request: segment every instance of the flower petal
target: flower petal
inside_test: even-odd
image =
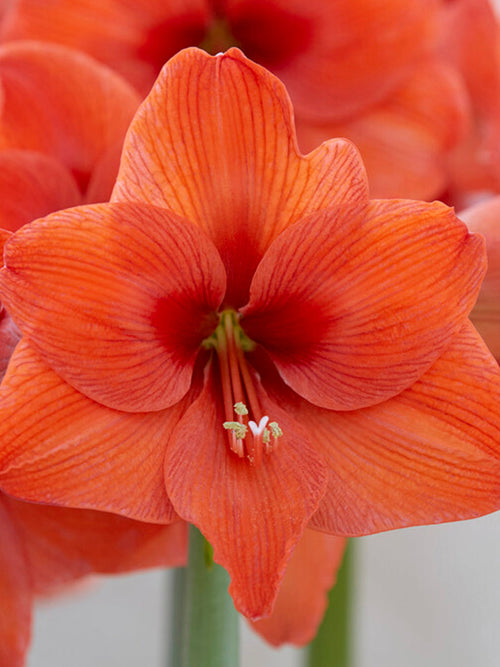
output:
[[[89,510],[73,509],[23,502],[5,497],[16,523],[24,538],[24,545],[35,594],[46,594],[68,582],[92,573],[115,573],[153,567],[175,567],[185,565],[187,550],[187,525],[180,521],[167,526],[131,520],[121,516]]]
[[[418,379],[443,352],[473,306],[486,267],[482,238],[468,234],[466,227],[454,215],[453,210],[438,202],[431,204],[406,200],[379,200],[365,207],[332,209],[317,214],[285,231],[273,244],[257,269],[252,283],[250,302],[242,311],[242,325],[247,335],[266,349],[284,380],[300,395],[318,406],[339,410],[350,410],[375,404],[399,393]]]
[[[457,0],[444,3],[441,32],[441,51],[443,58],[450,62],[462,76],[468,93],[470,109],[470,122],[466,136],[449,156],[450,184],[447,192],[454,197],[454,201],[467,201],[467,195],[472,191],[483,191],[490,190],[498,192],[500,184],[500,23],[495,11],[495,4],[487,0]]]
[[[461,212],[460,217],[468,226],[471,231],[478,232],[485,236],[488,261],[488,267],[485,279],[482,285],[478,300],[471,313],[471,319],[496,359],[500,362],[500,197],[492,197]]]
[[[0,303],[0,381],[2,380],[13,352],[21,337],[20,333],[10,316]]]
[[[282,79],[290,93],[297,115],[318,120],[334,120],[344,119],[378,102],[416,66],[432,45],[439,4],[437,0],[314,0],[255,0],[243,2],[239,0],[226,0],[224,4],[225,12],[234,35],[248,56],[270,69]]]
[[[443,192],[446,186],[448,177],[446,159],[449,149],[457,143],[465,129],[468,108],[466,104],[465,92],[455,71],[435,58],[423,62],[415,72],[384,101],[341,123],[314,124],[298,117],[297,128],[300,146],[306,149],[331,136],[344,136],[353,141],[360,151],[367,170],[371,196],[375,198],[398,197],[430,200]]]
[[[82,196],[74,179],[68,170],[57,160],[49,156],[31,151],[7,149],[0,152],[0,227],[14,231],[26,223],[55,211],[82,203]]]
[[[133,415],[106,408],[88,399],[60,379],[37,355],[23,339],[16,348],[1,386],[0,399],[0,437],[2,444],[0,452],[0,486],[8,493],[26,500],[58,505],[103,510],[154,523],[171,523],[177,517],[166,495],[163,477],[163,465],[165,446],[169,434],[185,407],[182,403],[166,411]]]
[[[4,502],[4,498],[0,494],[0,533],[2,537],[0,544],[0,664],[9,667],[23,667],[25,663],[25,654],[29,643],[31,632],[31,620],[32,590],[22,540],[8,507]]]
[[[53,44],[39,42],[14,42],[0,47],[0,78],[3,94],[0,128],[0,147],[30,149],[55,157],[72,171],[84,192],[93,168],[105,150],[122,139],[140,100],[131,87],[116,74],[82,53]]]
[[[58,212],[21,230],[6,244],[4,269],[0,279],[3,300],[15,321],[41,355],[62,378],[89,397],[109,407],[129,411],[160,410],[176,403],[189,389],[195,359],[201,342],[216,326],[209,319],[221,302],[225,288],[224,270],[216,250],[200,230],[167,211],[143,205],[114,205],[80,207]]]
[[[252,628],[274,647],[286,643],[290,643],[300,646],[309,643],[315,636],[327,606],[327,593],[334,585],[337,571],[342,561],[346,542],[345,538],[330,535],[306,528],[291,557],[271,615],[252,623]]]
[[[113,201],[135,200],[170,209],[202,227],[212,239],[220,252],[228,273],[228,303],[234,306],[245,303],[252,273],[268,245],[282,230],[310,212],[344,201],[365,201],[368,197],[364,170],[356,150],[350,143],[340,139],[328,142],[306,157],[300,156],[297,148],[290,101],[282,84],[273,75],[246,59],[236,48],[214,58],[197,49],[188,49],[178,54],[166,64],[151,93],[138,111],[127,136],[120,171],[113,194]]]
[[[4,40],[34,39],[63,44],[85,52],[116,70],[131,81],[141,91],[148,92],[160,68],[168,58],[184,47],[201,42],[208,13],[207,0],[143,0],[131,2],[127,0],[81,0],[69,2],[65,0],[53,0],[41,6],[39,0],[16,0],[9,9],[2,26],[2,36]]]
[[[221,392],[215,372],[210,370],[202,393],[186,412],[173,433],[168,445],[165,466],[167,492],[180,516],[198,527],[213,547],[215,560],[227,569],[231,577],[230,591],[237,609],[252,620],[270,613],[288,560],[310,517],[317,507],[324,492],[326,474],[322,460],[309,444],[300,427],[258,389],[260,402],[279,423],[284,433],[277,448],[257,468],[230,451],[222,425],[225,420],[222,408]]]
[[[378,406],[349,413],[337,413],[316,409],[304,402],[297,406],[295,416],[303,424],[326,458],[330,469],[329,489],[310,525],[334,534],[359,535],[408,526],[468,519],[500,510],[500,370],[471,324],[467,323],[443,355],[424,376],[409,389],[398,396]]]

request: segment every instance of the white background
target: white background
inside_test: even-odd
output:
[[[356,540],[357,577],[355,595],[354,631],[355,667],[497,667],[500,663],[500,513],[472,521],[397,531]],[[98,585],[93,581],[92,589],[39,608],[36,615],[34,643],[28,663],[29,667],[158,667],[166,664],[168,577],[164,572],[149,572],[144,574],[106,579]],[[300,665],[300,653],[292,648],[273,651],[243,626],[242,667],[292,667]]]

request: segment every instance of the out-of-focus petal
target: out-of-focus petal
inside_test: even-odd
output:
[[[32,590],[22,538],[17,529],[5,500],[0,496],[0,657],[0,664],[6,667],[23,667],[25,663],[25,655],[31,635],[31,620]]]
[[[82,53],[58,45],[39,42],[14,42],[0,46],[0,79],[2,90],[2,104],[0,118],[0,147],[28,149],[44,153],[57,159],[73,172],[84,193],[94,166],[108,148],[122,140],[139,103],[139,98],[129,84],[112,71]]]
[[[470,234],[451,209],[438,202],[430,204],[408,200],[378,200],[364,207],[332,209],[316,214],[286,230],[275,240],[256,271],[250,290],[250,302],[242,311],[242,325],[247,335],[266,349],[286,383],[296,392],[316,405],[337,410],[351,410],[381,402],[409,387],[435,362],[461,327],[475,301],[485,270],[484,244],[481,238]]]
[[[483,201],[461,212],[460,217],[468,226],[470,230],[485,235],[488,260],[488,269],[482,285],[478,300],[471,314],[471,319],[496,359],[500,362],[500,197],[495,197]]]
[[[435,59],[430,59],[417,68],[407,80],[384,101],[339,124],[326,123],[321,126],[297,117],[297,128],[300,147],[308,151],[330,136],[344,136],[352,140],[360,151],[367,170],[371,197],[400,197],[430,200],[442,192],[447,185],[448,173],[447,155],[450,148],[458,143],[467,126],[468,110],[466,95],[460,80],[453,69]]]
[[[42,594],[91,573],[115,573],[153,567],[174,567],[184,565],[186,561],[187,543],[187,526],[181,520],[167,526],[137,521],[109,513],[28,503],[5,497],[17,525],[24,539],[24,546],[35,594]]]
[[[313,0],[225,0],[224,12],[235,38],[249,57],[272,70],[283,80],[289,91],[298,115],[317,120],[336,120],[343,119],[379,101],[408,74],[409,70],[420,60],[434,41],[438,4],[435,0]]]
[[[25,224],[54,211],[82,203],[82,196],[76,182],[70,172],[55,158],[28,150],[7,149],[0,152],[0,226],[13,232]]]
[[[222,425],[225,420],[216,373],[210,370],[204,389],[186,412],[174,431],[168,445],[165,462],[166,488],[176,510],[181,517],[198,526],[213,547],[215,560],[226,568],[231,578],[230,591],[237,609],[253,620],[270,613],[289,558],[306,525],[324,493],[326,473],[322,459],[311,446],[300,427],[258,388],[260,402],[272,419],[276,419],[284,433],[277,448],[263,458],[262,466],[254,466],[230,451],[225,430]]]
[[[184,47],[199,44],[202,40],[209,13],[208,0],[105,0],[52,0],[48,3],[37,0],[17,0],[5,14],[0,34],[3,40],[33,39],[62,44],[85,52],[116,70],[129,80],[142,92],[146,93],[164,62]]]
[[[271,615],[252,623],[253,629],[264,637],[266,641],[275,646],[285,643],[304,645],[310,642],[316,634],[327,606],[327,594],[335,582],[337,571],[341,563],[346,542],[345,538],[330,535],[306,528],[291,557]]]
[[[281,82],[268,72],[248,60],[235,48],[222,55],[212,58],[201,50],[189,49],[175,56],[164,68],[153,90],[138,112],[127,136],[119,175],[112,199],[116,201],[142,201],[172,210],[203,228],[212,239],[220,252],[228,273],[227,302],[234,306],[245,304],[252,274],[269,243],[284,229],[309,213],[346,201],[365,201],[368,196],[364,168],[354,147],[344,140],[331,140],[306,157],[298,155],[290,101]]]
[[[465,137],[451,153],[449,159],[450,181],[449,192],[461,206],[470,192],[487,190],[498,191],[500,187],[500,24],[495,14],[494,4],[488,0],[455,0],[444,4],[441,25],[441,54],[462,76],[468,93],[470,109],[470,122]]]
[[[71,507],[95,509],[117,513],[135,519],[157,523],[170,523],[177,518],[165,491],[163,475],[164,450],[169,434],[185,408],[182,404],[162,412],[129,414],[105,408],[82,395],[60,379],[36,354],[25,341],[21,341],[15,351],[1,386],[0,399],[0,436],[2,444],[0,455],[0,485],[7,493],[28,500]]]
[[[5,250],[5,267],[1,276],[2,298],[14,320],[53,369],[70,384],[103,405],[132,412],[164,409],[177,402],[189,390],[194,362],[202,341],[215,327],[215,311],[222,300],[225,288],[225,273],[216,249],[201,230],[168,211],[144,205],[98,204],[61,211],[25,227],[10,239]]]
[[[2,305],[0,303],[0,381],[2,380],[13,352],[21,337],[21,335],[17,327],[10,316]]]

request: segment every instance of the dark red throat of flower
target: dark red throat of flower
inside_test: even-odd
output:
[[[220,427],[226,430],[229,447],[240,458],[247,457],[250,463],[256,466],[261,466],[264,454],[269,454],[276,449],[282,432],[278,424],[270,419],[269,415],[264,415],[255,387],[255,378],[247,363],[245,352],[252,350],[256,346],[245,334],[239,323],[239,316],[234,310],[226,310],[221,313],[219,323],[214,332],[204,343],[206,347],[215,349],[219,364],[225,420]]]

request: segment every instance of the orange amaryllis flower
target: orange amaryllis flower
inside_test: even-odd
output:
[[[0,16],[0,40],[40,40],[62,44],[87,53],[96,59],[108,65],[131,81],[137,88],[145,93],[149,90],[164,62],[184,47],[197,44],[203,40],[212,12],[212,0],[52,0],[43,6],[36,0],[17,0],[9,4]]]
[[[129,84],[115,73],[82,53],[57,45],[33,42],[16,42],[0,47],[0,80],[3,95],[0,113],[0,199],[7,198],[11,204],[0,207],[0,224],[12,230],[32,219],[32,214],[46,214],[57,208],[93,201],[106,201],[109,197],[118,170],[119,158],[125,133],[139,103],[138,96]]]
[[[465,94],[455,70],[439,51],[438,44],[443,0],[77,0],[53,0],[42,8],[37,0],[17,0],[6,13],[1,26],[1,39],[40,39],[63,43],[84,50],[117,70],[146,93],[164,62],[183,46],[200,46],[213,54],[235,45],[282,79],[289,91],[295,110],[300,148],[310,150],[332,136],[346,136],[355,142],[364,157],[374,196],[433,198],[446,187],[446,154],[462,136],[465,113]]]
[[[10,493],[31,500],[105,510],[148,521],[168,523],[178,516],[198,526],[214,548],[214,558],[230,571],[232,596],[238,609],[252,620],[270,614],[286,565],[306,526],[339,535],[355,535],[403,526],[467,518],[490,512],[500,507],[500,370],[467,319],[485,270],[484,244],[442,203],[370,200],[363,167],[356,150],[347,140],[331,140],[304,158],[297,151],[290,102],[280,81],[235,50],[215,57],[191,48],[171,59],[129,128],[112,202],[63,210],[18,230],[7,243],[0,281],[1,296],[24,337],[15,350],[2,385],[0,408],[0,483]]]
[[[471,314],[472,320],[496,359],[500,362],[500,197],[496,196],[485,200],[461,212],[460,216],[472,231],[479,232],[485,236],[488,259],[488,269],[476,304]]]
[[[186,546],[186,531],[184,522],[177,522],[169,526],[153,525],[110,514],[88,510],[70,509],[28,503],[13,499],[0,492],[0,533],[2,537],[0,544],[0,664],[10,667],[22,667],[25,663],[25,655],[29,644],[32,606],[36,597],[59,591],[61,587],[92,573],[115,573],[160,566],[177,566],[185,564]]]

